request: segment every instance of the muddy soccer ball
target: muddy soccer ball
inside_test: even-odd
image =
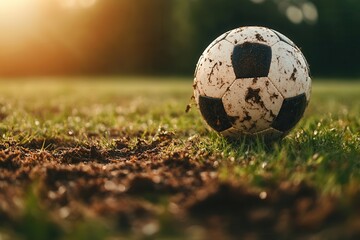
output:
[[[194,94],[197,105],[207,124],[216,131],[227,137],[260,136],[269,139],[278,139],[283,137],[296,125],[303,115],[310,99],[311,81],[308,64],[300,49],[288,38],[277,31],[262,27],[241,27],[225,33],[212,42],[205,50],[198,61],[195,73],[194,86]]]

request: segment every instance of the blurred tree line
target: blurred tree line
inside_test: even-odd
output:
[[[110,65],[106,62],[105,66],[120,72],[143,73],[186,74],[192,73],[198,58],[207,45],[216,37],[227,30],[246,25],[263,25],[277,30],[288,36],[302,49],[310,64],[314,75],[319,76],[360,76],[359,57],[360,50],[359,45],[360,31],[356,29],[360,26],[360,2],[356,0],[314,0],[313,4],[306,0],[191,0],[114,0],[108,2],[106,13],[108,24],[114,26],[104,31],[115,31],[116,37],[109,35],[108,49],[101,54],[100,59],[109,58],[115,60]],[[128,24],[120,24],[124,21]]]
[[[314,76],[341,76],[356,77],[360,76],[359,58],[360,20],[360,0],[294,0],[98,0],[95,6],[84,11],[65,11],[56,6],[53,1],[45,1],[46,7],[42,14],[43,21],[33,29],[31,37],[18,48],[22,50],[9,52],[9,47],[0,42],[0,74],[6,75],[17,74],[39,75],[66,74],[154,74],[188,75],[192,74],[199,56],[209,43],[223,32],[240,26],[253,25],[262,25],[278,30],[289,37],[302,49],[310,64]]]

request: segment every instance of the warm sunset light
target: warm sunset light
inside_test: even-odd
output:
[[[0,22],[1,24],[14,25],[21,23],[25,23],[29,21],[30,19],[28,18],[34,17],[39,7],[40,1],[38,0],[0,0]]]
[[[58,0],[59,3],[62,7],[70,9],[75,9],[80,7],[81,8],[85,8],[93,6],[95,4],[97,0]]]
[[[39,13],[45,9],[45,5],[50,5],[46,1],[36,0],[0,0],[0,28],[2,31],[17,31],[21,29],[32,27],[35,21],[39,20]],[[94,6],[97,0],[57,0],[58,4],[64,9],[85,9]],[[41,19],[42,22],[46,19]]]
[[[98,53],[92,49],[102,45],[93,37],[96,33],[88,20],[93,19],[95,11],[89,11],[98,2],[95,0],[0,0],[0,75],[14,75],[26,73],[30,74],[35,73],[49,74],[54,72],[61,73],[69,72],[73,69],[88,65],[86,61],[90,55]]]
[[[0,33],[2,37],[2,42],[7,42],[13,44],[20,42],[23,37],[28,36],[39,22],[39,15],[41,8],[41,0],[0,0]]]

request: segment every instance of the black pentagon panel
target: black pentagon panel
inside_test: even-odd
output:
[[[233,51],[232,58],[232,63],[236,77],[237,78],[247,78],[266,77],[268,76],[270,68],[272,56],[272,51],[270,46],[262,44],[256,43],[245,42],[244,44],[238,45],[235,46]]]
[[[199,99],[199,105],[200,111],[202,115],[210,127],[219,132],[224,131],[228,129],[232,126],[225,111],[223,103],[221,99],[202,96],[200,96]]]
[[[277,130],[284,132],[286,132],[292,129],[298,122],[302,117],[305,111],[307,104],[306,94],[302,94],[295,97],[285,99],[282,106],[280,111],[276,118],[272,124],[272,127]]]

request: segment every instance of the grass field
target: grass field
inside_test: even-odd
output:
[[[260,141],[246,141],[230,142],[207,130],[196,108],[186,114],[185,110],[192,94],[191,79],[160,79],[130,78],[123,79],[107,78],[58,80],[2,80],[0,86],[0,239],[228,239],[360,239],[360,82],[314,80],[312,99],[304,117],[295,129],[282,141],[267,146]]]

